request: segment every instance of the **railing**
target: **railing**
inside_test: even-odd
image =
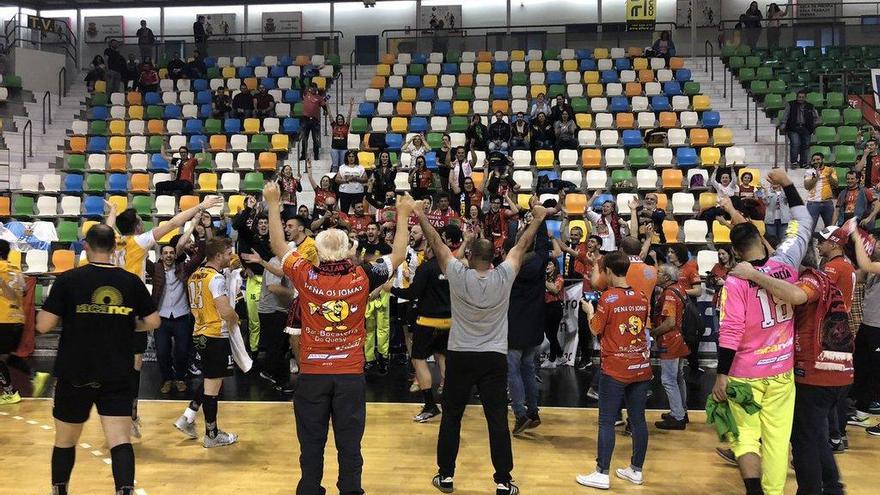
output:
[[[66,67],[61,67],[58,74],[58,105],[60,106],[62,103],[62,96],[67,97],[67,86]]]
[[[708,40],[706,40],[704,45],[705,51],[704,58],[705,56],[705,71],[710,74],[710,81],[714,81],[714,45]],[[711,73],[710,70],[710,62],[711,64]]]
[[[344,72],[340,71],[334,79],[334,83],[333,83],[336,88],[336,101],[335,103],[336,111],[337,116],[340,112],[339,110],[340,102],[343,98],[344,92],[343,88],[344,82]]]
[[[357,71],[355,68],[354,60],[354,56],[357,50],[352,50],[349,55],[349,59],[350,81],[350,89],[353,89],[353,84],[357,77]]]
[[[51,125],[52,123],[51,108],[51,95],[49,91],[47,91],[43,94],[42,101],[42,134],[45,135],[46,134],[47,114],[47,106],[48,108],[48,124]]]
[[[28,157],[33,157],[33,128],[32,121],[28,119],[22,131],[22,169],[24,169],[26,165],[25,149],[28,149]],[[30,146],[26,148],[27,141],[29,140]]]
[[[26,43],[31,45],[37,49],[41,49],[45,46],[52,47],[60,47],[66,57],[70,58],[74,63],[78,63],[78,41],[76,35],[65,21],[59,19],[54,21],[58,24],[62,25],[67,29],[60,31],[46,32],[31,28],[25,23],[18,22],[19,16],[25,16],[25,14],[17,14],[5,22],[4,33],[4,44],[7,51],[17,44],[22,44]],[[57,37],[58,41],[46,41],[48,34]],[[24,32],[30,33],[30,37],[24,37]]]
[[[750,102],[753,98],[750,91],[746,89],[746,113],[745,111],[746,117],[745,130],[750,130],[750,122],[749,118],[750,112]],[[755,105],[757,108],[757,104],[755,101]]]

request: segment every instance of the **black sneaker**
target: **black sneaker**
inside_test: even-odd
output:
[[[841,438],[841,440],[844,446],[845,450],[849,450],[849,446],[848,437],[847,435],[843,435]]]
[[[512,433],[514,435],[520,434],[524,431],[529,428],[531,421],[528,417],[521,417],[516,419]]]
[[[406,354],[407,353],[399,353],[392,356],[392,364],[400,366],[406,365],[409,361],[409,359]]]
[[[631,424],[627,419],[623,433],[627,436],[632,436],[632,429]]]
[[[527,425],[527,429],[533,429],[539,426],[540,426],[541,422],[540,416],[536,413],[534,414],[529,416],[530,422],[528,426]]]
[[[278,392],[284,394],[293,394],[295,390],[295,388],[292,384],[288,383],[286,384],[276,384],[274,388]]]
[[[665,420],[668,418],[673,419],[671,413],[664,413],[662,414],[661,415],[661,419]],[[685,423],[689,423],[689,418],[688,413],[685,413],[684,420]]]
[[[866,432],[870,435],[875,436],[880,436],[880,424],[876,425],[868,428],[866,428]]]
[[[662,430],[686,430],[686,422],[684,419],[678,420],[670,416],[660,421],[655,422],[655,428]]]
[[[868,413],[876,415],[880,415],[880,402],[873,402],[869,405],[868,409]]]
[[[576,364],[576,369],[580,371],[586,370],[587,369],[592,366],[592,364],[591,360],[581,358]]]
[[[432,481],[432,485],[440,491],[444,493],[452,493],[454,490],[453,481],[452,477],[448,477],[444,478],[438,474],[433,477]]]
[[[190,364],[188,371],[188,373],[192,376],[200,376],[202,373],[200,369],[193,363],[194,364]]]
[[[724,449],[719,447],[715,449],[715,452],[726,462],[733,465],[738,465],[735,455],[731,449]]]
[[[365,363],[364,368],[364,372],[365,374],[369,374],[375,372],[378,366],[376,362],[377,361],[370,361]]]
[[[520,492],[517,486],[511,483],[498,483],[496,486],[496,495],[516,495]]]
[[[832,453],[837,454],[841,454],[845,452],[846,451],[846,447],[843,442],[839,440],[835,443],[834,441],[830,441],[830,445]]]
[[[380,376],[384,376],[388,374],[388,360],[382,357],[379,357],[377,361],[378,361],[378,365],[377,369]]]

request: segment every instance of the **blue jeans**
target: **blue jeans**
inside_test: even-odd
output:
[[[807,201],[807,209],[813,220],[814,226],[818,227],[818,218],[821,217],[825,227],[830,226],[832,221],[834,210],[834,202],[831,200],[827,200],[823,201]]]
[[[614,424],[618,416],[618,412],[625,402],[632,433],[633,450],[631,461],[633,467],[641,469],[645,460],[648,443],[648,432],[645,417],[645,407],[650,380],[626,384],[618,381],[603,373],[599,379],[599,421],[598,444],[597,471],[608,474],[610,468],[610,464],[615,445],[615,435]]]
[[[792,164],[798,164],[805,167],[809,161],[809,147],[811,140],[811,133],[804,129],[803,130],[795,131],[790,130],[786,133],[788,137],[790,146],[790,160]]]
[[[330,172],[337,172],[339,168],[344,162],[344,158],[347,151],[346,149],[330,149],[331,159],[331,165]]]
[[[529,416],[535,416],[538,412],[538,388],[535,373],[535,363],[538,347],[531,347],[521,350],[509,349],[507,354],[508,368],[508,384],[512,401],[511,406],[517,419]]]
[[[685,360],[680,358],[673,359],[661,359],[660,363],[661,371],[661,381],[667,396],[672,417],[678,420],[682,420],[687,412],[687,387],[684,376],[683,367]]]
[[[772,236],[781,241],[783,239],[784,239],[787,228],[788,223],[783,223],[778,219],[771,223],[766,224],[766,235]]]
[[[161,318],[161,322],[154,334],[157,358],[163,381],[183,381],[188,367],[189,349],[192,341],[193,323],[189,314],[185,316],[173,319],[167,318]]]

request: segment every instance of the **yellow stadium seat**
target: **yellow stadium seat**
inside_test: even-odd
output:
[[[459,74],[458,79],[458,85],[460,86],[469,87],[474,85],[474,79],[473,74]]]
[[[401,91],[401,98],[402,102],[412,102],[416,100],[417,96],[417,92],[415,88],[403,88]]]
[[[107,200],[110,204],[116,207],[116,212],[122,212],[126,210],[128,206],[128,200],[127,196],[115,195],[114,196],[110,196]]]
[[[261,171],[267,171],[274,172],[277,167],[277,156],[275,152],[260,152],[258,159],[258,169]]]
[[[131,175],[130,180],[130,184],[129,188],[131,192],[150,192],[150,179],[148,174],[142,173],[136,173]]]
[[[593,97],[601,97],[604,93],[604,88],[602,84],[595,83],[587,84],[587,96],[592,98]]]
[[[641,83],[654,82],[654,71],[650,69],[639,69],[638,72],[638,79]]]
[[[56,249],[52,254],[52,259],[53,273],[59,274],[74,268],[76,264],[76,256],[74,250],[62,249]]]
[[[600,79],[600,75],[598,71],[585,71],[583,77],[584,83],[589,84],[598,83]]]
[[[582,216],[583,215],[587,205],[587,196],[580,193],[570,193],[565,195],[565,203],[564,207],[567,214],[570,215]]]
[[[485,177],[483,172],[472,172],[471,177],[471,178],[474,183],[475,187],[479,190],[481,189]]]
[[[700,158],[702,166],[714,166],[720,163],[721,154],[719,148],[706,146],[700,149]]]
[[[690,146],[695,147],[707,146],[709,143],[709,134],[707,129],[701,128],[692,128],[690,131]]]
[[[713,243],[717,244],[721,243],[725,244],[731,242],[730,237],[730,229],[726,226],[719,222],[720,221],[714,220],[712,226]]]
[[[231,66],[226,66],[228,67],[223,67],[221,72],[222,78],[227,79],[235,78],[236,76],[236,71],[235,67]]]
[[[538,169],[552,169],[554,165],[554,152],[551,150],[537,150],[535,153],[535,159],[536,165]]]
[[[243,132],[246,134],[256,134],[260,132],[260,125],[261,121],[257,118],[245,118],[243,126]]]
[[[127,155],[123,153],[115,153],[109,155],[108,160],[108,170],[112,172],[125,172],[127,169]],[[121,212],[122,210],[118,210]]]
[[[393,117],[391,120],[391,131],[397,133],[406,133],[408,126],[408,119],[404,117]]]
[[[517,205],[520,210],[530,210],[530,206],[529,202],[530,202],[531,195],[527,194],[519,193],[521,194],[517,194]]]
[[[468,101],[458,100],[453,102],[453,115],[468,115],[470,111],[470,106]]]
[[[386,81],[385,77],[379,76],[375,76],[371,79],[370,88],[379,89],[384,89],[386,85]]]
[[[662,170],[661,177],[663,191],[674,191],[681,190],[683,186],[683,175],[681,169],[667,168]]]
[[[643,57],[638,57],[633,59],[633,69],[638,71],[641,70],[648,69],[649,65],[648,59]]]
[[[545,85],[532,85],[530,88],[530,97],[533,98],[537,98],[539,94],[545,94],[547,93],[547,89]]]
[[[528,63],[528,70],[531,72],[542,72],[544,69],[544,65],[542,60],[530,60]]]
[[[617,129],[630,129],[634,127],[634,117],[632,113],[621,112],[616,115],[616,125]]]
[[[499,111],[505,114],[509,114],[509,102],[506,100],[493,100],[491,106],[492,112],[495,113]]]
[[[95,82],[93,93],[106,93],[106,82],[101,80],[99,80]]]
[[[128,112],[128,116],[130,120],[143,120],[144,116],[144,107],[139,105],[134,106],[130,106]]]
[[[709,96],[699,94],[701,95],[694,95],[692,99],[692,106],[694,111],[702,111],[711,110],[711,101]]]
[[[228,198],[227,204],[230,216],[234,215],[244,209],[245,203],[245,195],[233,195]]]
[[[112,120],[109,125],[109,131],[111,135],[118,136],[124,136],[126,133],[126,122],[123,120]]]
[[[592,125],[592,114],[586,113],[579,113],[575,115],[575,119],[577,126],[581,129],[589,129]]]
[[[159,78],[162,79],[167,79],[168,77],[168,72],[167,68],[160,68],[158,72]]]
[[[151,135],[164,134],[165,130],[165,120],[154,119],[147,122],[147,132]]]
[[[600,149],[584,148],[581,153],[581,160],[583,168],[600,168],[601,164],[602,154]]]
[[[640,96],[642,93],[642,87],[641,83],[637,82],[627,82],[625,88],[625,92],[628,97]]]
[[[325,77],[321,76],[317,76],[312,78],[312,83],[316,85],[317,86],[319,90],[326,90],[327,86],[327,82]]]
[[[273,134],[271,138],[271,150],[277,152],[289,152],[290,147],[289,142],[289,136],[286,134]]]
[[[81,225],[81,237],[84,238],[88,232],[93,226],[98,224],[99,222],[91,220],[85,220]]]
[[[674,220],[664,220],[662,226],[663,231],[666,239],[667,244],[678,243],[679,229],[679,224]]]
[[[509,86],[509,75],[506,73],[494,73],[493,76],[493,84],[496,86]]]
[[[593,53],[594,59],[605,59],[610,57],[609,50],[606,48],[595,48]]]
[[[222,134],[217,134],[209,136],[209,145],[210,151],[216,152],[225,151],[227,147],[227,136]]]
[[[752,222],[757,228],[759,232],[762,236],[765,235],[766,231],[766,226],[764,221],[760,220],[751,220],[751,224]]]
[[[427,88],[436,88],[438,85],[438,80],[437,75],[433,74],[427,74],[423,76],[423,86]]]
[[[78,153],[84,153],[86,148],[86,137],[70,137],[70,148],[71,152]]]
[[[488,74],[492,73],[492,66],[490,62],[486,61],[484,62],[478,62],[477,65],[477,73],[484,74]]]
[[[717,206],[717,194],[710,192],[702,192],[699,197],[699,206],[700,210]]]
[[[366,169],[371,169],[375,167],[375,154],[371,152],[365,151],[361,151],[357,153],[357,155],[359,164]]]
[[[574,59],[563,60],[562,67],[563,71],[568,72],[576,72],[579,70],[578,61]]]
[[[569,234],[573,229],[577,228],[581,229],[582,235],[579,243],[584,243],[588,239],[589,231],[587,223],[581,219],[574,219],[569,222]]]
[[[751,185],[756,186],[760,184],[761,177],[760,170],[754,168],[748,167],[744,167],[738,171],[738,176],[741,180],[743,173],[752,173],[752,178]]]
[[[216,173],[205,173],[200,173],[197,180],[198,182],[198,190],[201,192],[217,192],[218,177]]]
[[[524,61],[525,59],[525,52],[522,50],[514,50],[510,52],[510,60],[513,61]]]
[[[376,70],[376,75],[379,76],[387,77],[387,76],[391,75],[391,65],[387,64],[378,64]]]
[[[727,128],[715,128],[712,133],[713,141],[715,146],[729,146],[733,145],[733,135],[731,130]]]

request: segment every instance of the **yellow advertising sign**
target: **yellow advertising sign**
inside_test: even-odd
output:
[[[626,17],[628,30],[633,31],[653,31],[656,18],[656,0],[626,0],[626,6],[627,12]]]

